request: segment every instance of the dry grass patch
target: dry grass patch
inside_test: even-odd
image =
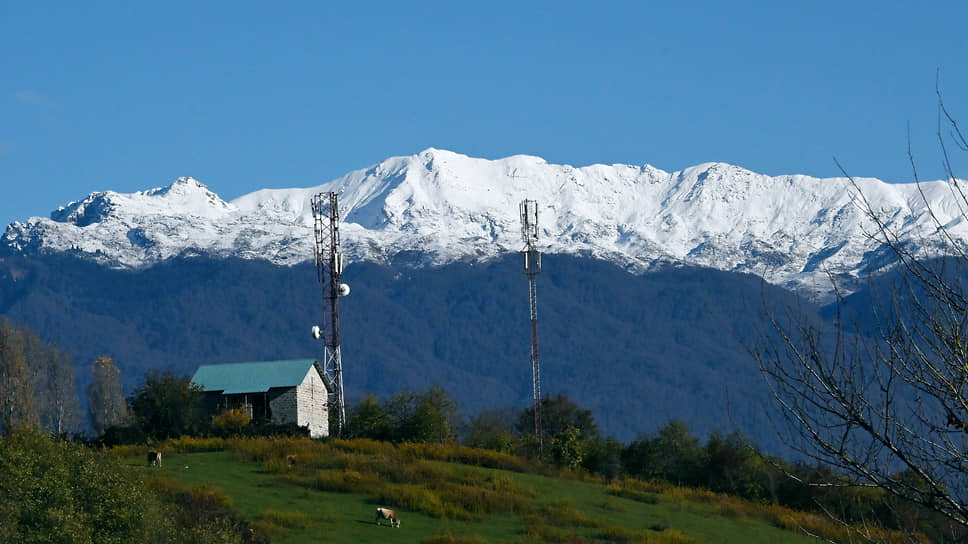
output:
[[[456,536],[449,531],[435,534],[424,540],[424,544],[487,544],[489,541],[477,535],[463,536]]]
[[[621,544],[694,544],[696,541],[684,535],[681,531],[673,529],[668,529],[657,533],[649,531],[636,531],[615,527],[609,527],[599,532],[596,536],[600,539],[610,542]]]
[[[251,524],[252,529],[258,533],[273,538],[279,537],[285,535],[289,530],[296,529],[305,529],[311,525],[311,520],[303,513],[299,511],[284,511],[269,508],[271,509],[263,509]]]
[[[260,462],[266,471],[289,483],[317,490],[374,495],[381,504],[422,512],[436,518],[465,520],[478,519],[492,513],[521,512],[535,493],[512,481],[509,477],[473,466],[444,463],[419,457],[416,453],[424,451],[426,445],[405,445],[400,447],[387,443],[368,440],[333,440],[323,443],[300,439],[246,439],[232,442],[228,447],[239,460]],[[441,457],[448,446],[430,446],[429,450]],[[285,462],[286,455],[296,455],[299,461],[292,467]]]

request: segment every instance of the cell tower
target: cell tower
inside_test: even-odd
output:
[[[315,248],[315,259],[319,280],[322,286],[323,318],[322,326],[313,326],[312,333],[317,340],[321,338],[325,341],[323,364],[324,376],[335,396],[330,400],[331,409],[330,413],[335,415],[336,436],[341,436],[346,422],[340,342],[339,313],[339,298],[349,294],[349,286],[340,282],[343,266],[343,256],[339,251],[340,238],[339,233],[339,214],[337,196],[335,192],[319,193],[312,198],[311,205],[314,218]]]
[[[539,450],[543,448],[541,416],[540,367],[538,351],[537,324],[537,309],[536,276],[540,273],[541,265],[541,256],[536,246],[538,235],[538,219],[537,202],[533,200],[525,200],[520,203],[520,214],[522,229],[522,238],[525,244],[524,254],[524,271],[529,281],[530,316],[531,334],[531,357],[533,381],[533,402],[535,435],[538,441]]]

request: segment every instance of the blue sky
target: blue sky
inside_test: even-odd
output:
[[[766,174],[838,175],[834,155],[855,175],[905,182],[912,178],[906,154],[908,124],[923,178],[942,177],[937,141],[936,71],[949,108],[968,123],[968,50],[964,25],[968,12],[965,2],[502,2],[161,2],[14,2],[0,2],[0,224],[24,220],[101,189],[128,192],[166,185],[178,176],[193,175],[227,200],[261,188],[314,186],[395,155],[410,155],[432,146],[489,159],[525,153],[576,166],[598,163],[650,164],[671,171],[705,162],[724,161]]]

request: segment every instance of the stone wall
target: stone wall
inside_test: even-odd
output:
[[[311,369],[301,384],[294,390],[297,401],[298,417],[297,423],[301,426],[308,426],[311,438],[321,438],[329,435],[328,408],[329,395],[320,375],[315,369]]]
[[[296,388],[292,387],[286,388],[274,388],[269,390],[269,402],[271,414],[271,420],[273,424],[299,423],[297,397]]]

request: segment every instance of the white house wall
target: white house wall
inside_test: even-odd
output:
[[[301,426],[308,426],[311,438],[319,438],[328,436],[329,432],[328,415],[328,392],[318,372],[314,369],[310,369],[303,381],[295,390],[297,409],[297,423]]]

